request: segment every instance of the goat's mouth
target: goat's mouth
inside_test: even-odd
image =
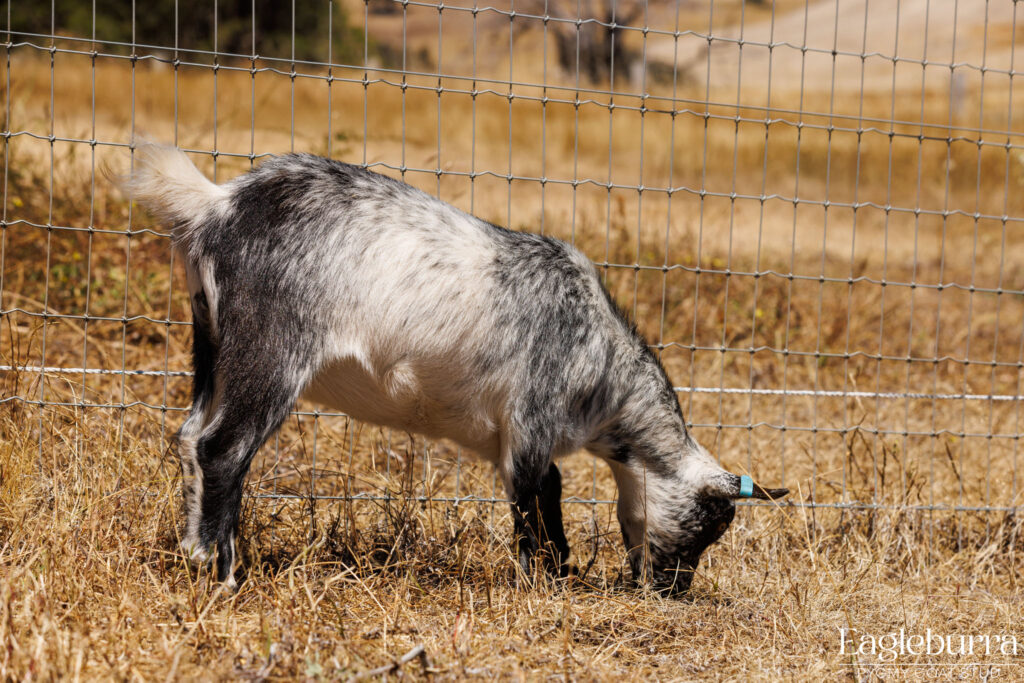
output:
[[[681,597],[689,591],[694,575],[695,569],[681,564],[677,567],[656,568],[652,572],[653,576],[652,587],[658,592],[667,597]]]
[[[695,574],[695,566],[681,562],[672,565],[637,567],[633,566],[633,576],[637,585],[647,585],[653,590],[666,597],[682,597],[689,591]]]

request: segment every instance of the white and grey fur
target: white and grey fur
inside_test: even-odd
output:
[[[301,396],[368,422],[455,441],[497,466],[512,502],[519,559],[526,568],[537,555],[555,572],[566,572],[569,551],[560,512],[561,479],[553,459],[584,448],[610,464],[619,490],[618,514],[635,577],[672,592],[686,591],[703,550],[722,535],[733,517],[740,478],[723,470],[688,434],[674,390],[657,358],[612,302],[593,264],[574,247],[552,238],[507,230],[472,216],[403,183],[355,166],[308,155],[279,156],[220,186],[212,183],[177,149],[149,144],[136,147],[134,171],[120,182],[127,193],[172,228],[174,245],[186,264],[194,321],[194,389],[192,410],[179,434],[187,518],[183,549],[198,562],[215,557],[219,576],[234,584],[234,542],[244,479],[252,457]],[[755,488],[757,498],[777,498],[787,491]]]

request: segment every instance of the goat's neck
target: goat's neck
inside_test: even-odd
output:
[[[649,353],[645,353],[629,367],[622,369],[619,379],[626,389],[614,415],[609,415],[599,430],[591,446],[593,452],[603,458],[638,472],[645,470],[650,474],[661,477],[672,477],[680,470],[682,456],[699,449],[687,432],[681,411],[673,388],[657,360]]]

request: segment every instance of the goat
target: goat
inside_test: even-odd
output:
[[[278,156],[219,186],[209,181],[180,150],[146,143],[136,148],[134,171],[119,180],[121,188],[171,229],[173,245],[184,261],[193,317],[193,404],[178,434],[186,517],[182,549],[195,563],[214,563],[219,579],[235,587],[235,542],[244,478],[255,452],[283,421],[298,398],[304,397],[368,422],[456,442],[497,467],[512,505],[516,558],[527,571],[536,557],[553,573],[567,574],[569,550],[560,511],[561,475],[553,459],[584,448],[610,466],[619,491],[617,514],[635,579],[674,595],[688,590],[701,553],[724,533],[735,515],[734,498],[776,499],[789,491],[763,488],[724,469],[689,435],[674,389],[657,357],[612,301],[593,263],[570,244],[548,237],[505,229],[465,213],[402,182],[356,166],[305,154]]]

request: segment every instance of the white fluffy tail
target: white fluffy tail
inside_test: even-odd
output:
[[[131,173],[114,179],[122,191],[132,199],[143,206],[174,230],[176,239],[186,238],[200,220],[226,208],[230,194],[228,190],[211,182],[198,170],[185,153],[174,147],[143,142],[135,147],[134,167]]]

